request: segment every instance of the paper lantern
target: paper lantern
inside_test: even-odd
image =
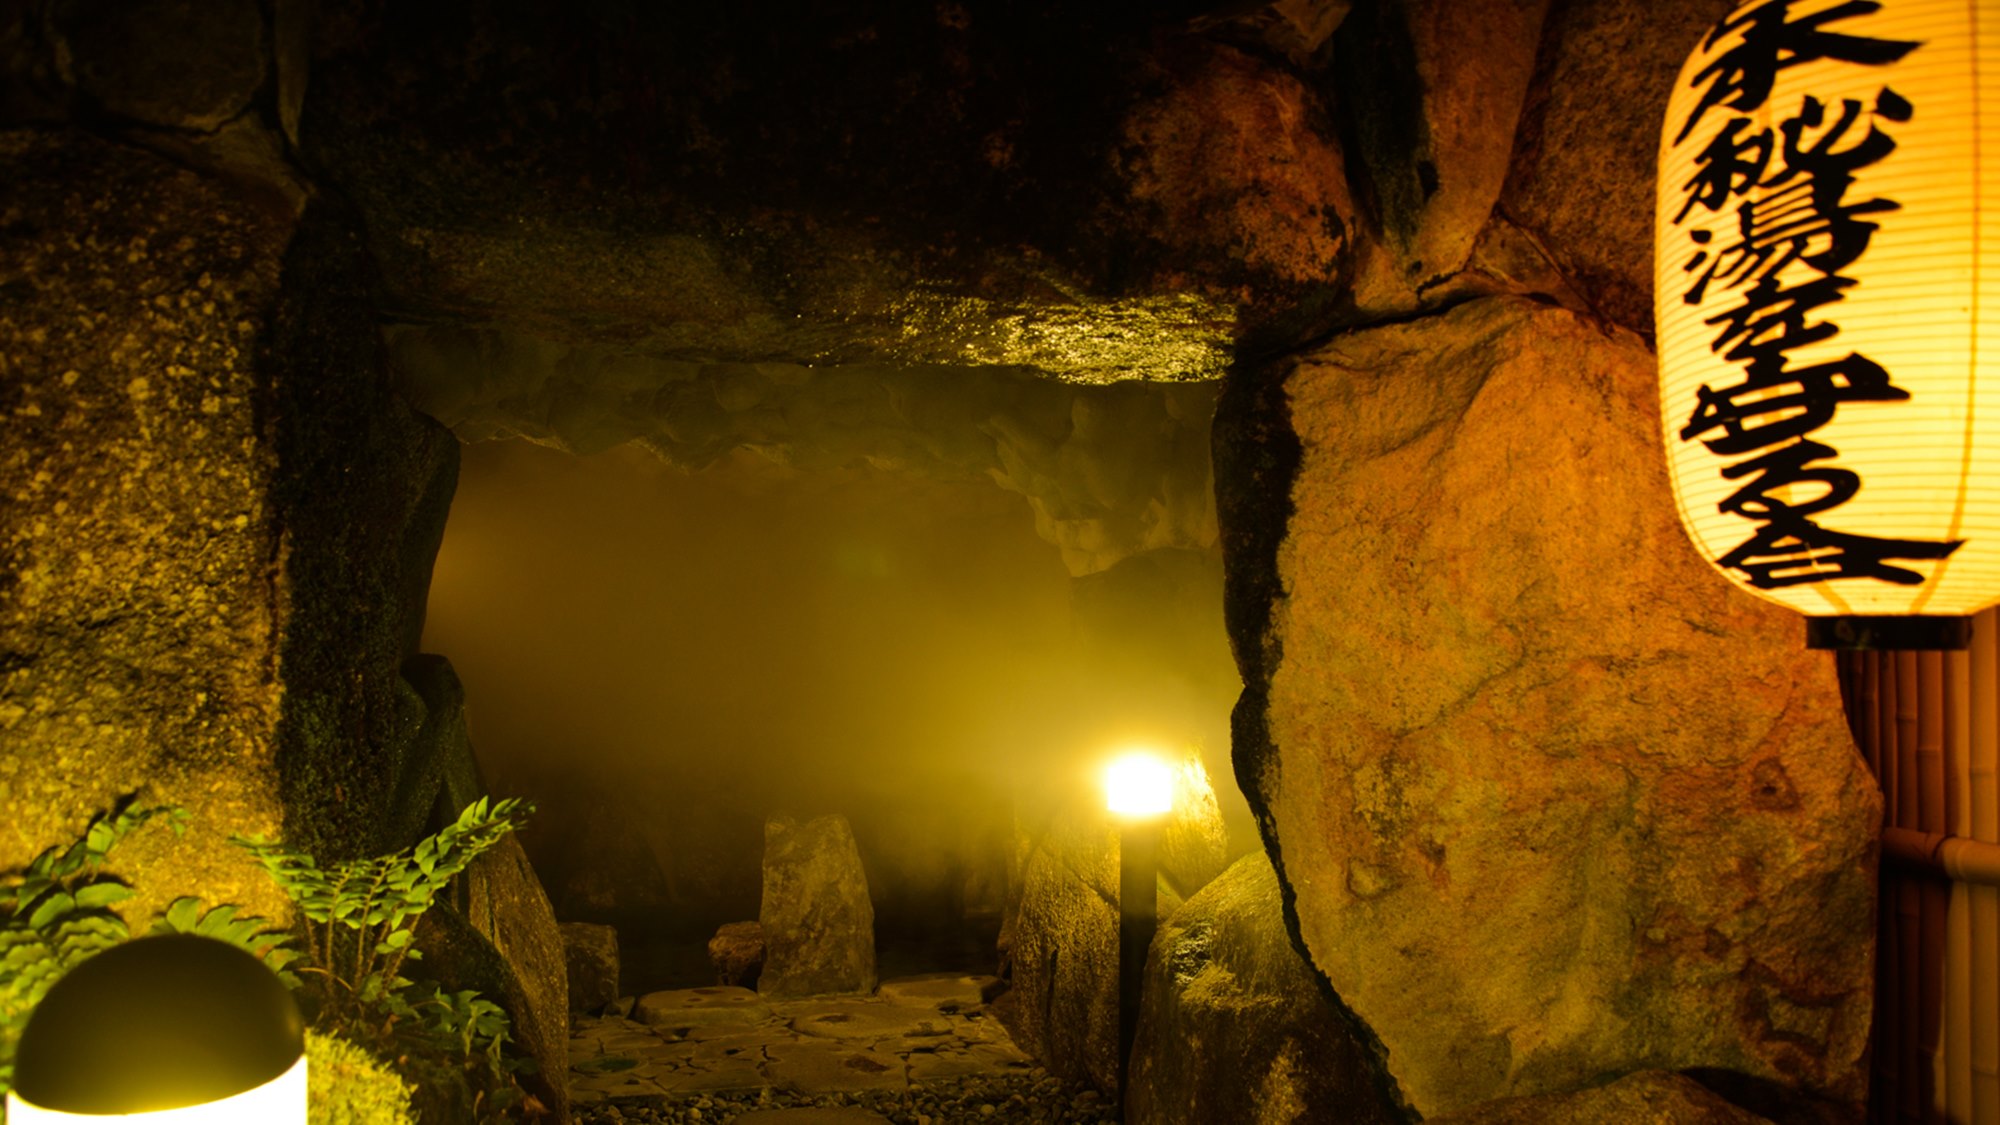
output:
[[[7,1096],[8,1125],[75,1125],[127,1121],[149,1125],[304,1125],[307,1117],[307,1074],[300,1012],[284,984],[253,955],[214,939],[182,934],[142,938],[99,953],[57,982],[33,1010],[17,1044],[15,1087]]]
[[[1736,8],[1697,45],[1674,86],[1660,146],[1656,224],[1656,317],[1664,430],[1670,477],[1685,527],[1700,553],[1745,590],[1808,614],[1808,641],[1816,647],[1963,647],[1967,615],[2000,600],[2000,463],[2000,232],[2000,0],[1753,0]]]

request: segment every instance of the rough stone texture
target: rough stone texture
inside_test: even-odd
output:
[[[1644,334],[1652,331],[1652,249],[1656,155],[1669,93],[1687,54],[1715,21],[1736,7],[1734,0],[1673,0],[1642,4],[1573,3],[1557,5],[1544,37],[1539,73],[1522,119],[1513,165],[1501,202],[1514,221],[1534,235],[1599,315]]]
[[[759,919],[765,943],[765,962],[757,986],[762,995],[779,998],[872,992],[876,986],[874,915],[865,872],[849,825],[842,815],[825,815],[803,822],[787,816],[772,817],[766,824],[762,901]]]
[[[654,359],[630,348],[558,344],[517,330],[430,325],[392,328],[388,334],[400,386],[413,403],[469,441],[518,436],[586,455],[636,440],[675,466],[696,470],[743,446],[803,470],[869,465],[949,481],[989,480],[1026,498],[1036,511],[1038,533],[1061,548],[1073,575],[1096,573],[1133,554],[1156,548],[1207,548],[1216,541],[1207,435],[1215,394],[1213,385],[1083,387],[1061,384],[1016,368],[696,362]]]
[[[408,689],[398,700],[414,696],[421,720],[408,738],[391,743],[395,758],[387,825],[381,835],[385,841],[415,841],[453,822],[462,810],[488,792],[471,744],[465,713],[465,689],[447,658],[432,654],[419,654],[404,662],[401,676]]]
[[[1408,310],[1466,264],[1506,181],[1516,122],[1535,69],[1541,26],[1549,0],[1410,0],[1406,3],[1365,5],[1344,28],[1344,50],[1337,78],[1348,105],[1383,243],[1369,247],[1353,300],[1373,316]]]
[[[511,833],[462,873],[452,902],[435,904],[420,923],[415,945],[425,954],[420,971],[452,989],[474,988],[502,1005],[511,1016],[513,1044],[537,1064],[537,1073],[522,1076],[523,1087],[542,1101],[557,1122],[568,1122],[567,1049],[569,1022],[568,971],[562,934],[527,856]]]
[[[1279,882],[1268,858],[1260,852],[1245,856],[1189,900],[1160,927],[1148,961],[1144,1001],[1132,1057],[1125,1120],[1146,1125],[1222,1122],[1256,1125],[1337,1120],[1358,1125],[1399,1125],[1408,1118],[1379,1077],[1374,1050],[1323,993],[1321,984],[1286,932]]]
[[[761,923],[752,921],[723,924],[707,944],[707,952],[716,973],[717,984],[755,988],[765,960],[765,943]]]
[[[1659,1071],[1641,1071],[1608,1084],[1570,1093],[1503,1099],[1462,1111],[1425,1119],[1432,1125],[1766,1125],[1768,1119],[1733,1105],[1685,1076]]]
[[[581,922],[564,922],[559,925],[565,960],[569,1009],[573,1013],[597,1013],[611,1008],[620,998],[620,965],[617,930],[613,926]]]
[[[1637,339],[1527,301],[1482,300],[1416,324],[1357,333],[1279,368],[1284,400],[1244,387],[1225,440],[1253,450],[1225,486],[1226,550],[1237,552],[1231,619],[1248,689],[1238,715],[1238,772],[1276,852],[1312,962],[1386,1047],[1388,1068],[1415,1109],[1433,1115],[1501,1096],[1575,1088],[1606,1072],[1713,1066],[1852,1101],[1861,1098],[1871,985],[1872,847],[1880,801],[1846,733],[1831,660],[1800,648],[1796,617],[1735,591],[1697,558],[1678,527],[1658,450],[1653,357]],[[1281,543],[1244,523],[1292,506]],[[1300,459],[1286,473],[1286,440]]]
[[[246,206],[215,183],[133,150],[61,133],[0,133],[0,566],[0,809],[0,871],[18,866],[46,847],[74,840],[87,819],[133,790],[193,813],[188,836],[143,832],[119,848],[119,867],[141,893],[134,915],[190,892],[276,918],[289,914],[285,898],[227,838],[235,832],[277,835],[282,816],[274,734],[279,712],[278,653],[286,615],[274,568],[282,529],[268,493],[279,459],[271,430],[252,407],[268,393],[270,374],[260,363],[261,337],[276,307],[290,226]]]
[[[51,13],[69,78],[77,89],[103,110],[153,125],[212,131],[245,109],[266,80],[265,23],[257,0],[57,0]]]
[[[427,760],[448,761],[447,747],[426,748],[421,741],[432,709],[402,673],[421,636],[432,566],[456,480],[458,442],[437,423],[411,410],[389,387],[363,248],[351,214],[317,201],[308,208],[287,255],[286,297],[269,334],[274,351],[287,359],[269,405],[281,452],[271,496],[286,536],[279,577],[286,595],[287,625],[279,666],[285,689],[279,731],[279,762],[290,842],[328,860],[379,854],[411,845],[407,818],[395,816],[400,778],[428,776]],[[435,718],[451,720],[456,703],[441,695]]]
[[[1019,890],[1003,930],[1001,957],[1011,984],[1011,1020],[1017,1043],[1056,1075],[1074,1081],[1088,1081],[1109,1092],[1117,1087],[1119,830],[1096,798],[1062,809],[1040,824],[1025,824],[1017,831],[1015,877]],[[1156,888],[1158,916],[1167,917],[1226,866],[1225,837],[1213,793],[1196,754],[1189,752],[1177,780],[1175,810],[1162,829],[1161,869]]]

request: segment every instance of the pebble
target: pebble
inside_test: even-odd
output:
[[[811,1096],[770,1089],[736,1095],[708,1095],[659,1105],[658,1099],[602,1102],[575,1109],[576,1125],[728,1125],[742,1114],[758,1109],[852,1106],[875,1112],[900,1125],[1116,1125],[1115,1099],[1103,1098],[1096,1090],[1061,1082],[1038,1068],[1007,1075],[979,1076],[922,1083],[900,1092],[880,1091]]]

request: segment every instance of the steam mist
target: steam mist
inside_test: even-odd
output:
[[[846,814],[864,851],[885,957],[900,942],[965,951],[911,957],[989,956],[1019,804],[1071,799],[1091,784],[1091,769],[1121,740],[1201,745],[1238,851],[1255,839],[1228,767],[1227,714],[1239,686],[1221,627],[1220,567],[1212,552],[1154,551],[1074,581],[1021,498],[984,482],[948,483],[868,469],[798,473],[741,452],[696,475],[669,468],[634,446],[583,458],[515,441],[468,445],[432,588],[424,649],[450,657],[466,685],[474,745],[495,791],[533,797],[544,811],[524,838],[562,918],[616,918],[628,944],[644,933],[683,951],[662,977],[699,975],[689,952],[720,923],[757,917],[763,820],[773,812]]]

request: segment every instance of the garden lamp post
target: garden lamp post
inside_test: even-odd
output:
[[[1175,777],[1174,767],[1156,754],[1136,751],[1118,757],[1106,768],[1104,779],[1107,807],[1120,821],[1119,1030],[1119,1094],[1123,1097],[1139,1013],[1147,953],[1157,925],[1156,885],[1160,837],[1166,814],[1171,811]]]
[[[304,1125],[307,1119],[307,1076],[301,1015],[287,987],[258,958],[232,945],[210,938],[176,934],[141,938],[99,953],[56,982],[32,1012],[18,1041],[14,1087],[7,1097],[8,1125],[74,1125],[131,1122],[147,1125]]]

